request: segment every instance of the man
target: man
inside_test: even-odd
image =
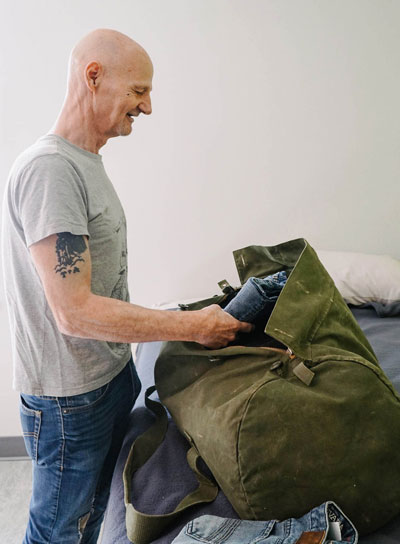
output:
[[[239,331],[248,332],[252,326],[236,320],[216,306],[193,312],[169,312],[152,310],[128,302],[126,224],[123,210],[113,187],[104,170],[99,150],[112,137],[130,134],[135,116],[151,113],[152,63],[144,49],[128,37],[113,30],[99,29],[84,37],[73,50],[70,59],[67,96],[53,130],[20,155],[12,168],[4,199],[3,228],[3,257],[6,293],[13,339],[14,387],[21,392],[20,411],[26,446],[33,462],[33,488],[25,543],[96,543],[108,497],[110,480],[126,426],[127,417],[140,390],[140,384],[131,357],[130,343],[160,340],[188,340],[215,348],[225,346]]]

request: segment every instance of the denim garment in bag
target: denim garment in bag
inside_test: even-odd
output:
[[[280,293],[287,281],[287,276],[285,271],[281,271],[262,279],[254,277],[249,278],[235,297],[224,309],[231,315],[240,321],[251,322],[255,321],[259,316],[263,314],[266,306],[276,301]]]
[[[28,525],[23,544],[96,544],[109,495],[110,482],[128,422],[128,416],[140,391],[141,385],[131,358],[123,370],[107,384],[90,392],[73,396],[59,397],[21,395],[20,414],[25,444],[33,466],[33,486]]]
[[[174,540],[172,544],[193,544],[201,542],[208,544],[324,544],[341,544],[348,543],[355,544],[359,541],[357,531],[351,522],[334,502],[328,501],[313,509],[309,513],[298,519],[291,518],[284,521],[250,521],[225,518],[209,515],[202,516],[188,523]]]

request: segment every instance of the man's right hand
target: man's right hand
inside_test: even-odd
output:
[[[254,327],[251,323],[240,322],[220,308],[220,306],[214,304],[201,310],[197,310],[200,320],[199,327],[196,334],[198,338],[195,341],[209,348],[216,349],[224,347],[231,342],[235,340],[236,334],[240,332],[245,332],[250,333]]]

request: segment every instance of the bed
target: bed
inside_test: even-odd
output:
[[[148,514],[162,514],[173,510],[181,498],[196,487],[196,481],[186,462],[186,453],[188,445],[175,426],[174,422],[170,420],[166,437],[160,448],[136,474],[133,483],[134,504],[137,509]],[[359,291],[347,283],[340,282],[346,275],[342,267],[338,273],[320,257],[337,284],[349,305],[352,312],[373,347],[382,367],[400,394],[400,296],[392,291],[387,295],[388,284],[382,287],[382,277],[374,262],[369,282],[374,274],[379,276],[379,288],[384,287],[385,292],[357,298]],[[162,342],[151,342],[138,345],[136,356],[136,366],[142,382],[142,391],[130,416],[129,427],[117,463],[112,482],[110,499],[104,522],[102,544],[129,544],[125,528],[125,512],[122,473],[130,447],[135,438],[149,427],[153,421],[153,417],[144,404],[144,391],[154,383],[153,374],[154,364],[161,347]],[[225,517],[238,518],[221,490],[215,501],[207,505],[193,507],[183,515],[179,522],[173,524],[158,538],[154,540],[154,544],[166,544],[171,542],[187,522],[203,514],[211,514]],[[400,513],[398,517],[375,533],[359,538],[360,544],[398,544],[400,540]],[[357,269],[360,270],[360,262],[356,261]],[[345,292],[350,287],[351,295]],[[368,271],[364,266],[364,277]],[[384,268],[387,272],[387,261]]]

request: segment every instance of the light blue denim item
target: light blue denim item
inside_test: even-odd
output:
[[[96,544],[107,504],[113,471],[126,430],[129,414],[140,391],[141,385],[131,358],[123,370],[109,383],[95,390],[74,396],[60,397],[21,395],[20,414],[26,448],[32,460],[33,474],[33,485],[28,525],[23,544]]]
[[[174,540],[172,544],[192,544],[201,542],[209,544],[330,544],[358,543],[358,532],[351,522],[334,502],[328,501],[298,519],[291,518],[284,521],[250,521],[226,518],[209,515],[201,516],[188,523]]]
[[[262,279],[253,277],[249,278],[235,297],[224,309],[228,313],[240,321],[252,323],[258,317],[262,315],[266,306],[276,301],[280,293],[287,281],[287,276],[285,271],[281,271]]]

